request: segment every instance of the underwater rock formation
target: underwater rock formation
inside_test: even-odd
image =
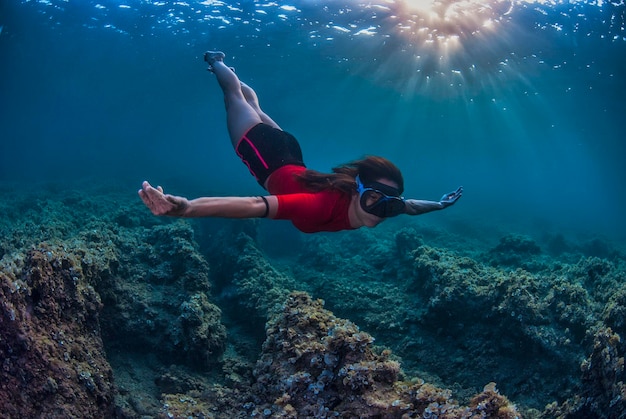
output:
[[[221,322],[221,310],[207,298],[212,291],[209,279],[210,267],[198,251],[193,239],[193,231],[189,224],[184,222],[175,222],[148,228],[118,236],[115,240],[116,268],[107,275],[100,275],[97,290],[101,293],[104,305],[103,316],[103,334],[112,349],[117,350],[116,341],[124,346],[124,350],[149,351],[165,361],[180,363],[206,368],[215,363],[224,348],[226,332]]]
[[[330,312],[323,310],[321,301],[312,301],[308,295],[303,293],[294,293],[289,296],[281,313],[269,322],[267,329],[267,339],[263,346],[263,351],[255,369],[254,393],[266,401],[274,401],[286,411],[297,412],[298,416],[319,417],[332,416],[338,412],[355,417],[378,414],[375,409],[367,410],[368,405],[379,404],[382,410],[391,410],[395,395],[391,394],[392,384],[396,381],[400,371],[399,363],[389,358],[389,352],[373,353],[371,345],[374,339],[366,333],[360,332],[354,324],[346,320],[335,318]],[[383,394],[382,387],[386,387],[392,399],[387,401],[378,397]]]
[[[100,334],[99,315],[102,305],[98,295],[82,273],[80,262],[66,253],[62,247],[41,246],[28,252],[24,259],[4,257],[2,261],[3,268],[0,272],[0,301],[2,308],[0,319],[0,358],[2,365],[0,372],[0,412],[3,417],[14,418],[57,417],[112,417],[114,410],[114,392],[112,370],[106,358]]]
[[[313,300],[307,293],[293,292],[288,297],[281,311],[270,319],[267,326],[267,337],[254,371],[255,381],[248,393],[243,386],[237,390],[214,386],[201,394],[197,391],[166,397],[162,417],[199,417],[215,412],[215,417],[226,418],[260,417],[275,418],[326,418],[337,417],[360,418],[470,418],[494,418],[511,419],[521,417],[516,407],[497,391],[494,383],[488,384],[483,391],[472,398],[469,406],[460,406],[451,396],[451,392],[417,380],[411,382],[399,380],[402,375],[400,364],[392,358],[390,350],[374,349],[372,336],[362,331],[353,323],[336,317],[324,308],[321,300]],[[228,407],[221,403],[218,410],[219,396],[227,395],[241,404]]]
[[[423,237],[414,230],[405,228],[389,234],[360,231],[349,237],[307,239],[307,252],[303,254],[294,273],[313,295],[323,297],[327,307],[339,316],[348,318],[376,336],[378,343],[390,348],[403,359],[403,367],[409,374],[422,377],[441,386],[458,383],[467,390],[494,380],[506,394],[520,404],[541,409],[554,400],[563,400],[576,394],[580,385],[579,364],[593,346],[593,335],[588,333],[603,324],[611,326],[619,333],[626,333],[624,269],[619,263],[578,254],[573,264],[551,259],[538,252],[539,245],[527,238],[515,236],[502,240],[497,252],[512,252],[518,248],[532,272],[513,265],[503,267],[484,262],[483,254],[460,253],[441,246],[426,245]],[[309,256],[309,252],[329,255],[331,268]],[[463,398],[467,401],[469,391],[463,391]]]
[[[56,190],[53,198],[39,196],[0,203],[1,308],[0,333],[0,411],[10,418],[51,413],[123,418],[157,417],[210,417],[228,419],[250,417],[484,417],[575,418],[600,412],[614,418],[624,414],[623,358],[626,329],[626,273],[623,255],[612,248],[605,249],[612,259],[575,252],[582,247],[574,244],[558,259],[537,251],[540,243],[521,236],[508,237],[490,250],[469,248],[467,236],[450,246],[451,234],[405,228],[368,230],[300,237],[290,256],[271,260],[257,238],[259,222],[192,222],[152,217],[139,203],[95,195],[94,200]],[[580,360],[588,357],[580,376]]]
[[[502,237],[497,245],[486,254],[484,258],[490,265],[505,268],[509,267],[516,268],[524,268],[525,270],[532,271],[540,270],[543,266],[536,266],[537,262],[536,257],[542,253],[541,248],[537,245],[535,241],[528,237],[514,234],[509,234]]]
[[[21,393],[16,383],[29,388],[21,392],[24,403],[45,413],[46,403],[56,404],[60,417],[115,417],[128,417],[157,414],[159,393],[154,391],[154,379],[160,375],[159,369],[171,364],[192,365],[200,372],[218,364],[225,345],[226,332],[221,320],[221,311],[210,299],[209,265],[198,251],[190,224],[185,222],[162,222],[140,211],[138,203],[121,204],[115,199],[91,199],[71,193],[61,193],[54,200],[39,196],[24,202],[11,202],[11,208],[23,208],[23,212],[5,211],[13,220],[0,219],[0,227],[6,238],[2,243],[2,293],[0,301],[4,310],[0,326],[1,363],[5,366],[6,384],[0,392],[3,403],[10,400],[16,410],[21,405],[12,398]],[[38,385],[39,376],[13,362],[22,362],[29,357],[40,375],[44,375],[44,384]],[[47,277],[27,286],[31,272],[44,272]],[[65,309],[51,321],[55,302]],[[9,417],[36,417],[29,414],[13,414],[0,408]],[[76,406],[69,406],[64,416],[64,400],[75,400]],[[33,309],[45,303],[51,306],[40,312]],[[61,344],[72,348],[57,354]],[[141,359],[150,360],[146,369],[143,365]],[[112,386],[114,374],[117,390]],[[44,268],[44,257],[50,260]]]
[[[619,335],[615,334],[609,327],[598,331],[595,335],[592,353],[581,365],[582,392],[574,397],[569,399],[560,406],[555,403],[547,406],[544,417],[564,419],[587,418],[609,419],[626,417],[626,386],[624,382],[624,357],[620,356],[619,345],[621,340]]]
[[[252,221],[242,221],[236,226],[230,224],[214,233],[205,251],[213,273],[211,279],[219,299],[226,305],[234,305],[238,308],[231,314],[250,320],[250,316],[254,316],[264,324],[270,312],[276,309],[284,300],[289,290],[296,286],[296,282],[272,266],[256,242],[254,232],[256,228]]]
[[[252,389],[257,399],[266,402],[254,408],[260,413],[270,411],[273,417],[355,417],[363,418],[386,417],[428,417],[453,418],[488,417],[511,418],[519,417],[517,410],[506,398],[498,394],[494,385],[475,397],[469,407],[461,407],[451,398],[449,392],[421,382],[413,383],[399,381],[401,371],[399,363],[391,358],[391,352],[387,350],[374,351],[372,336],[362,331],[352,322],[338,318],[324,308],[321,300],[312,300],[306,293],[295,293],[289,295],[282,312],[270,320],[267,329],[267,339],[263,346],[263,351],[255,369],[256,381]]]

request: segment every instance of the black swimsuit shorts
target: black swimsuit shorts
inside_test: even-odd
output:
[[[259,123],[248,131],[240,140],[236,148],[236,152],[260,185],[264,187],[265,182],[270,175],[276,170],[287,165],[296,165],[305,167],[303,160],[301,148],[297,140],[293,135],[264,123]]]

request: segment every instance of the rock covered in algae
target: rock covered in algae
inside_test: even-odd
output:
[[[97,290],[101,293],[105,307],[103,313],[104,337],[110,342],[110,347],[118,350],[117,341],[123,346],[123,350],[147,350],[166,362],[173,362],[206,368],[215,363],[223,350],[227,332],[221,322],[221,310],[207,298],[211,289],[209,278],[210,267],[197,250],[192,229],[186,222],[175,222],[121,235],[114,240],[113,250],[116,256],[115,269],[105,275],[100,275]]]
[[[210,298],[209,265],[199,252],[190,223],[156,219],[136,201],[128,202],[126,190],[123,196],[80,194],[58,189],[53,196],[46,195],[46,188],[38,188],[36,196],[24,197],[6,194],[9,199],[1,202],[0,230],[5,238],[0,245],[1,270],[0,363],[3,367],[0,385],[0,417],[136,417],[157,415],[159,394],[154,382],[162,373],[161,369],[172,364],[189,365],[203,372],[219,363],[226,336],[219,309]],[[43,272],[41,280],[33,281],[35,272]],[[115,377],[117,392],[111,383]]]
[[[107,361],[100,336],[99,314],[102,306],[98,295],[86,281],[78,261],[64,252],[64,248],[41,246],[30,251],[23,261],[10,263],[7,257],[2,259],[3,265],[22,266],[18,271],[6,269],[0,270],[0,299],[2,311],[0,318],[0,358],[2,365],[0,372],[0,410],[2,417],[15,418],[56,417],[111,417],[113,413],[114,389],[112,382],[112,369]]]
[[[266,340],[255,370],[256,381],[253,388],[255,404],[247,404],[253,414],[275,417],[338,417],[371,418],[378,417],[399,418],[422,417],[457,418],[483,417],[488,418],[517,418],[519,414],[514,406],[491,385],[473,399],[470,406],[463,407],[450,397],[450,392],[422,382],[406,382],[398,380],[402,376],[400,364],[392,358],[389,350],[375,351],[372,336],[362,331],[350,321],[338,318],[323,308],[322,300],[314,300],[306,293],[294,292],[289,295],[282,311],[268,322]]]
[[[620,416],[622,372],[618,373],[625,343],[612,335],[626,334],[626,293],[623,257],[603,257],[608,251],[582,255],[572,245],[558,262],[535,250],[537,245],[526,237],[509,237],[480,257],[445,236],[439,248],[422,228],[385,232],[383,228],[307,238],[296,266],[270,262],[254,238],[255,224],[237,221],[238,230],[225,240],[213,229],[209,232],[214,246],[198,245],[194,223],[155,219],[142,206],[119,205],[119,201],[86,198],[82,195],[47,199],[38,195],[35,203],[11,205],[11,219],[0,217],[2,272],[21,288],[30,249],[43,249],[42,240],[48,240],[57,258],[70,260],[82,283],[92,285],[105,306],[97,314],[120,394],[114,402],[118,417],[155,417],[162,406],[162,417],[307,417],[299,411],[314,412],[322,416],[403,417],[488,417],[510,415],[511,405],[491,384],[473,398],[475,390],[491,380],[522,407],[541,407],[554,400],[542,417],[582,417],[590,412],[610,412],[606,417]],[[299,347],[319,352],[322,365],[289,364],[292,342],[274,324],[299,324],[298,316],[333,320],[354,333],[338,336],[347,343],[365,335],[354,323],[375,334],[377,341],[403,357],[402,369],[438,385],[415,380],[406,383],[392,356],[366,342],[361,353],[344,355],[351,362],[336,361],[338,368],[326,373],[326,352],[342,352],[341,345],[330,346],[323,333],[313,332],[322,326],[299,326],[305,335],[296,339]],[[270,316],[273,343],[263,351],[256,373],[276,363],[275,381],[259,374],[260,383],[280,389],[292,376],[309,384],[265,395],[263,386],[251,390],[253,365],[264,337],[263,326]],[[341,320],[310,299],[280,308],[291,290],[304,290],[327,301],[325,305],[354,324]],[[62,386],[53,376],[40,390],[22,396],[25,405]],[[605,324],[615,331],[597,345],[592,332]],[[89,388],[95,372],[80,370],[76,377]],[[229,336],[228,344],[217,303],[228,314]],[[18,318],[19,311],[5,303],[4,319]],[[92,338],[72,328],[71,340],[86,342]],[[140,357],[151,358],[151,370],[141,368]],[[461,403],[454,402],[451,391],[441,389],[452,384]],[[580,379],[580,360],[590,354],[583,375]],[[50,323],[51,330],[72,326],[68,325]],[[11,369],[7,375],[20,375],[20,369]]]
[[[595,333],[592,353],[581,365],[581,375],[582,387],[580,393],[569,399],[559,406],[555,403],[548,405],[542,416],[546,418],[570,419],[581,418],[592,418],[605,419],[626,417],[626,386],[624,382],[624,358],[621,354],[619,347],[621,342],[620,336],[615,333],[609,328],[602,328]]]

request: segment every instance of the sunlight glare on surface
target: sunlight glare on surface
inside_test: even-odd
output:
[[[484,30],[496,30],[498,22],[504,18],[510,11],[513,3],[509,0],[397,0],[395,4],[397,16],[402,23],[402,30],[405,34],[419,38],[425,35],[427,41],[436,45],[443,44],[448,48],[451,37],[455,39],[458,46],[467,38],[477,36]]]
[[[430,90],[437,85],[437,94],[452,93],[457,90],[466,94],[470,85],[480,88],[492,83],[496,85],[507,75],[519,80],[526,80],[524,74],[530,66],[542,66],[543,60],[536,58],[545,51],[539,49],[532,51],[533,46],[543,45],[545,40],[552,36],[575,36],[591,20],[605,20],[606,10],[615,10],[606,28],[608,33],[597,35],[614,41],[625,40],[623,0],[606,1],[590,0],[380,0],[377,5],[356,0],[359,6],[372,9],[383,23],[379,32],[395,40],[394,49],[389,48],[385,61],[389,74],[381,74],[381,79],[390,79],[392,73],[395,80],[411,80],[404,85],[417,90],[426,87]],[[385,39],[379,46],[379,50],[385,51],[387,43]],[[532,25],[520,24],[528,20],[535,21]]]
[[[500,61],[486,56],[496,50],[508,50],[507,46],[501,45],[509,39],[502,30],[510,18],[509,14],[514,6],[511,0],[389,0],[384,4],[388,11],[385,27],[389,29],[403,46],[390,54],[384,62],[393,68],[402,68],[402,73],[393,79],[406,81],[403,91],[411,90],[436,89],[441,94],[445,91],[454,91],[465,88],[468,81],[477,78],[469,70],[480,65],[481,69]],[[381,67],[379,72],[384,73]]]
[[[392,84],[407,94],[412,91],[421,93],[424,88],[438,97],[461,94],[467,97],[470,86],[479,92],[487,85],[498,86],[508,76],[524,81],[529,79],[525,74],[539,71],[545,64],[545,57],[555,40],[570,38],[574,44],[597,38],[612,42],[626,42],[624,0],[338,0],[319,2],[312,0],[293,0],[289,2],[202,0],[194,1],[132,0],[100,0],[96,2],[71,2],[67,0],[20,0],[24,4],[39,5],[42,13],[50,16],[49,22],[53,25],[69,6],[90,17],[82,25],[91,29],[104,28],[122,35],[132,35],[137,29],[132,18],[140,8],[153,17],[148,36],[159,36],[167,32],[186,37],[190,44],[202,43],[219,35],[227,39],[240,39],[243,46],[261,39],[274,27],[290,35],[284,39],[298,45],[306,45],[324,50],[324,54],[351,71],[361,71],[385,84]],[[550,67],[556,71],[564,66],[557,62]],[[272,48],[276,43],[266,42],[265,47]]]

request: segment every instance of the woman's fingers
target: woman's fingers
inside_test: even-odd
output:
[[[146,180],[142,184],[142,189],[138,191],[140,197],[146,206],[150,209],[153,214],[158,215],[163,215],[169,210],[172,205],[172,203],[168,201],[163,193],[163,189],[160,185],[156,188],[152,187]]]

